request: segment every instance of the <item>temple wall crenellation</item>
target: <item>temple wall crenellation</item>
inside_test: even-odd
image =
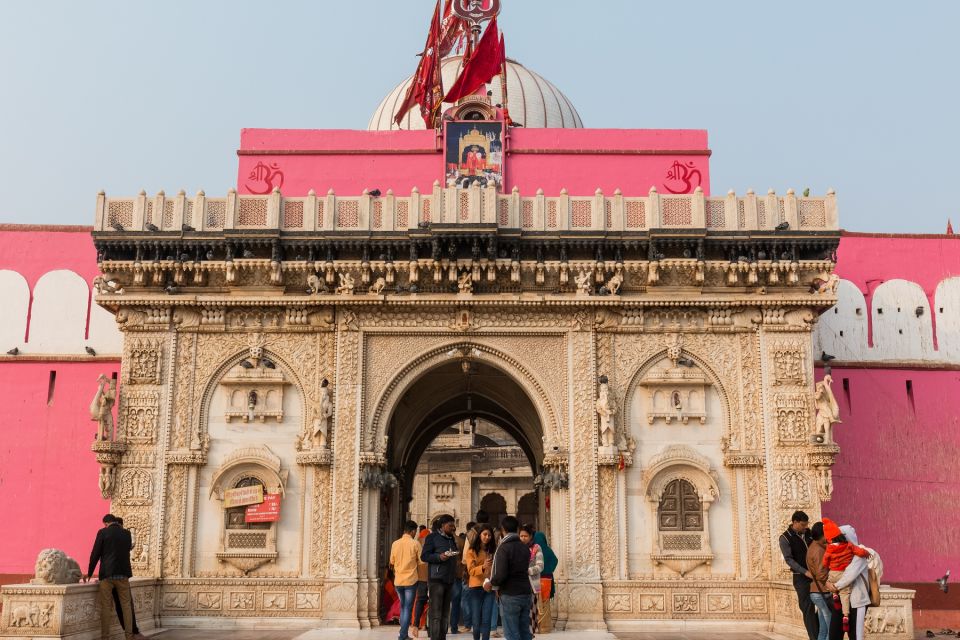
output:
[[[834,192],[821,197],[797,197],[791,189],[786,195],[748,193],[740,198],[731,191],[727,196],[707,197],[699,187],[691,195],[661,194],[653,187],[645,197],[626,197],[618,193],[567,194],[547,195],[540,189],[532,196],[523,196],[518,188],[507,194],[499,194],[495,187],[445,188],[436,183],[429,194],[414,189],[408,197],[388,193],[375,197],[367,193],[357,196],[340,196],[330,191],[324,195],[311,194],[304,197],[284,197],[278,189],[266,196],[240,195],[232,191],[224,198],[208,198],[202,191],[192,198],[183,193],[168,197],[162,192],[152,197],[114,198],[99,194],[95,231],[106,232],[121,228],[126,231],[147,231],[153,228],[158,232],[278,229],[290,232],[324,232],[347,231],[403,232],[416,230],[423,224],[486,225],[528,231],[642,231],[650,229],[773,230],[785,221],[794,229],[823,231],[839,229]]]

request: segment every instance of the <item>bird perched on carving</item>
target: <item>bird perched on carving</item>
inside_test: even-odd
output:
[[[275,364],[272,360],[265,358],[260,358],[260,362],[265,368],[270,369],[276,369],[276,365]]]
[[[372,197],[380,197],[381,195],[381,190],[379,189],[373,189],[367,192]]]
[[[163,290],[169,295],[175,295],[180,293],[180,288],[172,284],[168,284]]]
[[[241,367],[245,369],[253,369],[254,367],[253,363],[252,363],[248,360],[242,360],[240,363]]]
[[[154,224],[148,222],[145,226],[147,230],[151,231],[152,232],[156,232],[160,230],[158,226]]]
[[[123,232],[125,229],[121,223],[117,222],[113,222],[115,223],[112,223],[111,227],[117,231]]]
[[[95,350],[91,347],[89,346],[85,346],[85,350],[88,355],[92,356],[96,356],[97,354]]]
[[[938,588],[944,593],[948,593],[948,582],[950,574],[950,570],[948,569],[945,574],[945,575],[937,579]]]
[[[10,355],[15,356],[20,354],[19,349],[18,347],[14,347],[14,348],[7,351],[7,355]]]
[[[691,359],[681,357],[677,359],[677,364],[686,367],[690,368],[695,366],[695,364]]]
[[[775,230],[778,231],[783,231],[788,230],[790,226],[788,221],[784,221],[777,225],[776,224]]]
[[[255,256],[254,252],[249,249],[244,249],[242,253],[242,257],[245,258],[254,258]]]
[[[426,221],[422,221],[418,223],[418,228],[422,229],[426,229],[429,228],[430,223]]]
[[[803,190],[802,195],[804,197],[809,197],[810,193],[810,188],[808,187]]]
[[[214,250],[210,250],[206,252],[205,256],[207,260],[213,260],[215,255]]]
[[[830,354],[828,354],[824,351],[822,351],[820,360],[823,362],[829,362],[836,359],[836,356],[834,356]]]
[[[195,228],[188,224],[183,223],[185,224],[182,224],[182,231],[185,231],[190,232],[195,231]]]

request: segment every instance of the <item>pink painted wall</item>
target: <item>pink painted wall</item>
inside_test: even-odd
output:
[[[914,235],[873,234],[844,232],[838,251],[838,260],[836,272],[841,278],[853,282],[865,296],[867,310],[873,307],[873,293],[877,287],[888,280],[900,278],[916,283],[925,291],[931,310],[934,306],[934,295],[938,284],[945,278],[960,275],[960,235]],[[868,312],[868,341],[872,345],[872,314]],[[934,324],[934,343],[936,346],[936,314],[930,314]]]
[[[960,559],[960,407],[960,369],[944,354],[940,363],[933,362],[930,369],[884,368],[880,362],[858,368],[858,362],[833,369],[833,389],[840,405],[842,423],[834,429],[841,451],[834,468],[834,492],[832,501],[824,505],[824,515],[855,525],[864,544],[875,546],[885,560],[885,582],[931,582]],[[960,274],[960,236],[916,236],[843,233],[840,244],[836,272],[865,293],[867,311],[873,308],[873,292],[887,280],[904,279],[922,287],[933,310],[936,287],[943,279]],[[942,323],[960,323],[960,318],[930,314],[933,319]],[[907,380],[911,383],[912,399],[907,390]]]
[[[517,186],[523,194],[533,195],[539,187],[548,195],[558,194],[563,187],[572,195],[591,195],[599,188],[611,195],[618,187],[625,196],[645,196],[653,185],[662,193],[689,192],[699,185],[709,196],[709,155],[706,130],[684,130],[520,129],[510,129],[505,177],[507,191]],[[320,196],[332,188],[336,193],[355,195],[366,189],[392,190],[398,195],[407,195],[415,185],[423,193],[430,193],[434,181],[443,177],[443,160],[434,131],[373,131],[244,129],[241,134],[237,188],[240,193],[269,192],[274,185],[290,196],[304,196],[311,188]],[[667,177],[675,163],[681,163],[690,177],[689,182]],[[254,168],[261,162],[271,169],[272,180],[253,179]]]
[[[5,502],[3,543],[0,547],[0,573],[32,573],[38,551],[48,547],[60,548],[76,559],[85,572],[92,543],[103,514],[109,511],[109,502],[101,498],[98,487],[98,465],[90,448],[96,429],[87,411],[100,373],[111,374],[118,371],[119,362],[5,362],[0,362],[0,386],[4,391],[4,402],[0,417],[0,492]],[[57,372],[52,401],[48,401],[50,371]]]
[[[842,424],[835,426],[835,437],[842,450],[833,469],[834,487],[833,499],[823,506],[823,514],[838,521],[855,525],[862,543],[877,549],[885,563],[884,582],[932,582],[952,566],[955,573],[960,553],[960,399],[960,370],[836,369],[832,371],[834,392],[840,406]],[[907,393],[907,379],[912,382],[912,402]],[[849,395],[844,392],[843,381],[847,380]]]
[[[93,227],[82,226],[24,225],[0,224],[0,269],[10,269],[23,275],[31,289],[43,274],[56,269],[66,269],[74,271],[90,283],[97,274],[96,253],[90,234]]]
[[[4,344],[0,350],[0,384],[5,400],[0,411],[0,490],[6,505],[3,542],[0,546],[0,573],[32,573],[37,553],[47,547],[60,548],[79,561],[84,570],[101,516],[109,510],[109,502],[101,498],[97,483],[99,467],[90,448],[96,426],[89,420],[88,409],[100,373],[112,374],[118,370],[119,361],[77,361],[76,354],[58,361],[57,356],[45,355],[43,361],[26,355],[13,358],[4,355],[9,346]],[[88,227],[62,227],[27,225],[0,225],[0,268],[18,272],[25,278],[32,294],[37,281],[47,272],[63,269],[73,271],[90,283],[97,272],[96,256]],[[57,373],[51,402],[49,398],[51,370]],[[83,353],[82,342],[74,350]]]

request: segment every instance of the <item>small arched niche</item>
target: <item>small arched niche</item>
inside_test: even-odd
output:
[[[297,466],[297,455],[304,436],[304,394],[295,370],[280,355],[261,348],[256,351],[238,353],[227,359],[208,384],[196,436],[191,438],[190,447],[206,450],[206,465],[200,468],[192,575],[199,577],[235,577],[238,573],[251,574],[263,567],[271,573],[297,574],[302,568],[297,542],[303,534],[303,479],[300,474],[287,472]],[[279,519],[262,526],[258,521],[252,528],[240,521],[243,505],[229,506],[225,499],[227,491],[260,485],[264,495],[277,496],[268,500],[279,501]]]
[[[213,473],[209,498],[219,502],[223,513],[220,551],[216,554],[219,561],[230,565],[246,574],[277,559],[277,530],[279,521],[262,520],[251,516],[251,507],[258,505],[263,506],[272,500],[281,501],[284,496],[288,472],[283,467],[280,458],[265,445],[234,450]]]
[[[643,493],[650,508],[651,536],[654,543],[651,559],[656,567],[663,566],[683,577],[704,565],[708,571],[715,555],[711,547],[709,509],[721,495],[717,475],[712,468],[709,460],[692,449],[682,445],[674,445],[667,448],[651,460],[644,473]]]

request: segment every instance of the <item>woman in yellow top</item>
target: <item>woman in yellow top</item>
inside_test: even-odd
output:
[[[465,552],[464,561],[468,574],[468,583],[471,599],[472,631],[474,640],[489,640],[491,623],[494,610],[496,606],[496,594],[492,591],[487,591],[483,589],[484,582],[490,578],[493,558],[496,547],[493,530],[489,524],[481,524],[476,527],[477,535],[473,536],[472,542]]]

